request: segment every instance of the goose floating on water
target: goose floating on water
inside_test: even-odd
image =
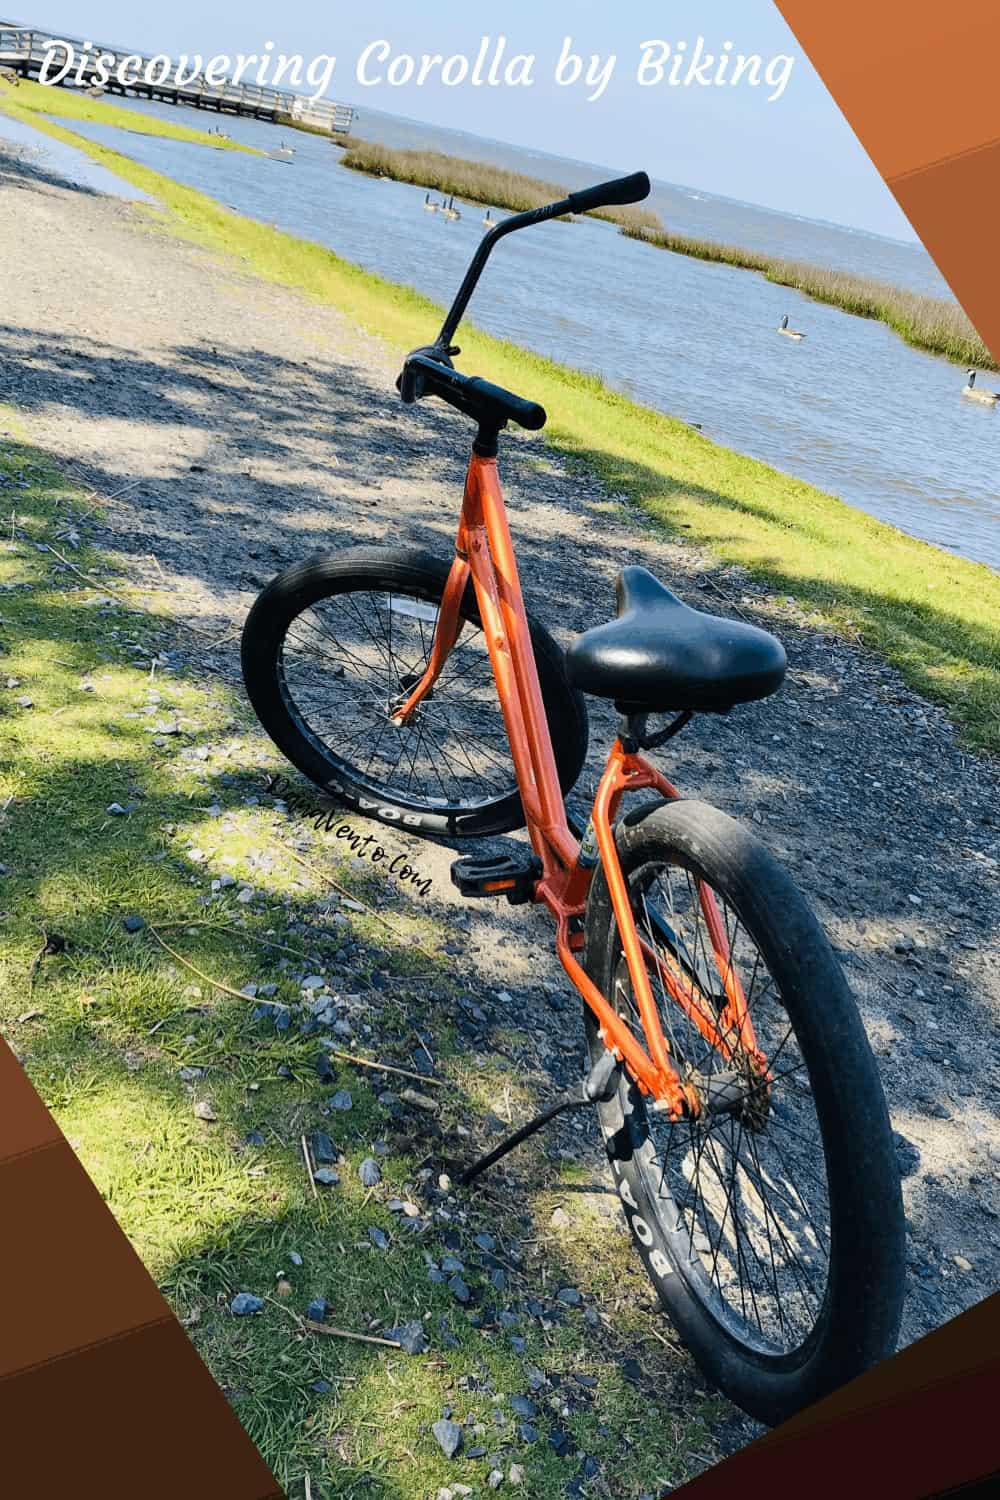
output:
[[[426,211],[432,213],[438,212],[441,206],[436,201],[432,201],[429,192],[425,194],[425,201],[423,206]]]
[[[968,383],[963,389],[962,394],[966,398],[984,405],[994,407],[1000,404],[1000,392],[995,392],[976,387],[976,370],[968,370]]]
[[[491,229],[496,226],[496,222],[492,217],[491,209],[487,209],[486,214],[482,221],[483,224],[487,229]]]
[[[800,341],[807,336],[803,332],[790,328],[788,315],[786,313],[783,317],[778,330],[779,333],[793,340]]]
[[[457,220],[461,218],[460,211],[454,207],[454,196],[452,195],[448,200],[442,211],[445,217],[451,220]]]
[[[270,159],[277,161],[287,162],[291,162],[294,155],[294,149],[282,143],[278,148],[270,153]]]

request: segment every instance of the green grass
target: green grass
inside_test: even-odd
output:
[[[759,272],[771,281],[855,315],[882,321],[912,346],[964,365],[996,370],[1000,367],[957,301],[925,295],[866,276],[712,241],[678,234],[662,229],[625,226],[622,232],[662,249],[711,262]]]
[[[258,155],[264,154],[256,149],[228,139],[116,105],[102,98],[92,99],[83,91],[43,85],[22,79],[15,88],[0,81],[0,98],[3,108],[15,118],[21,118],[25,123],[38,125],[37,116],[48,116],[115,127],[138,134],[158,136],[194,144]]]
[[[911,686],[949,711],[971,747],[1000,751],[1000,576],[985,566],[958,558],[889,526],[806,483],[715,444],[679,421],[637,405],[594,378],[494,338],[467,324],[462,328],[463,366],[544,403],[551,417],[545,436],[552,447],[599,474],[612,493],[640,506],[670,535],[704,547],[724,564],[735,565],[782,597],[791,597],[820,624],[860,640],[898,667]],[[234,214],[210,198],[49,123],[47,130],[89,151],[92,156],[159,200],[161,227],[240,263],[259,276],[339,307],[359,324],[404,351],[428,340],[440,324],[442,310],[415,291],[360,269],[321,246]]]
[[[518,212],[543,206],[566,196],[569,190],[563,186],[481,162],[465,160],[434,151],[396,149],[351,137],[338,143],[346,147],[341,165],[371,175],[414,184],[468,201]],[[662,229],[661,222],[655,213],[632,206],[612,207],[595,210],[593,216],[605,219],[637,234]]]
[[[452,1019],[459,979],[447,958],[427,959],[412,939],[438,953],[447,933],[434,909],[338,857],[343,845],[316,831],[303,868],[287,850],[310,826],[248,799],[279,768],[240,700],[206,676],[152,664],[154,654],[193,644],[129,584],[126,567],[65,535],[91,505],[28,443],[15,415],[0,407],[0,848],[0,1027],[292,1500],[302,1500],[307,1472],[315,1500],[423,1500],[451,1481],[484,1488],[491,1453],[524,1467],[523,1496],[557,1498],[587,1453],[601,1466],[587,1494],[621,1500],[680,1481],[705,1465],[720,1404],[696,1390],[678,1348],[650,1338],[649,1290],[625,1234],[607,1226],[594,1238],[589,1196],[575,1195],[538,1148],[523,1153],[516,1182],[450,1203],[451,1219],[435,1220],[424,1163],[471,1149],[484,1110],[510,1075],[501,1060],[458,1049]],[[276,983],[275,1000],[297,1005],[301,974],[319,969],[367,1005],[371,1036],[358,1025],[359,1052],[408,1062],[416,1026],[431,1039],[442,1079],[440,1124],[407,1112],[397,1119],[380,1096],[391,1080],[333,1060],[334,1078],[322,1082],[314,1068],[318,1041],[253,1017],[254,1003],[212,987]],[[429,1348],[422,1356],[306,1332],[300,1319],[315,1296],[329,1300],[331,1325],[375,1337],[410,1319],[424,1320]],[[446,1405],[485,1424],[487,1457],[445,1461],[429,1431]],[[318,1127],[342,1150],[341,1185],[312,1196],[299,1141]],[[523,1313],[525,1297],[548,1299],[571,1277],[603,1319],[595,1331],[575,1309],[547,1328]],[[548,1387],[535,1444],[518,1437],[508,1398],[527,1389],[531,1365],[564,1382]],[[468,1311],[426,1273],[449,1249],[461,1257],[475,1301]],[[392,935],[368,912],[329,907],[329,887],[321,871],[387,916]],[[471,1236],[489,1228],[511,1272],[499,1290]],[[407,1233],[386,1204],[394,1195],[419,1201],[428,1219],[421,1234]],[[377,1138],[387,1141],[380,1186],[367,1193],[357,1169]],[[262,1315],[240,1320],[228,1311],[237,1290],[267,1297]],[[476,1328],[469,1316],[485,1304],[516,1319],[511,1328]],[[250,906],[210,882],[227,870],[257,892]],[[644,1370],[641,1396],[620,1374],[624,1356],[639,1356]],[[324,1101],[340,1087],[354,1096],[350,1114],[323,1114]],[[572,1457],[559,1457],[545,1438],[557,1422],[571,1435]],[[158,746],[148,730],[163,715],[182,730]],[[562,1204],[581,1233],[548,1227],[554,1204]],[[33,963],[49,934],[66,939],[66,950]],[[148,927],[130,935],[122,918],[137,912]],[[211,1102],[215,1122],[195,1117],[195,1101]],[[371,1228],[389,1235],[387,1251],[372,1246]],[[133,807],[125,817],[107,812],[112,801]],[[66,572],[53,546],[80,572]]]

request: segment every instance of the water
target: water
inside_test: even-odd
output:
[[[0,142],[9,142],[20,148],[27,148],[27,163],[36,163],[40,168],[70,185],[89,191],[112,195],[131,201],[153,201],[149,195],[127,183],[111,171],[94,162],[85,152],[49,137],[0,113]]]
[[[963,401],[961,368],[907,347],[885,327],[816,303],[746,272],[675,256],[620,236],[610,224],[544,224],[501,245],[472,304],[472,317],[486,330],[598,375],[636,400],[700,424],[707,436],[804,479],[909,532],[1000,570],[1000,487],[997,470],[1000,413]],[[222,126],[231,136],[271,150],[283,139],[296,147],[290,165],[94,125],[79,130],[258,219],[325,244],[348,259],[448,303],[481,234],[484,209],[466,204],[457,224],[422,211],[423,189],[371,179],[339,167],[339,152],[328,140],[226,117]],[[854,269],[905,280],[891,265],[907,266],[911,284],[937,273],[921,248],[706,197],[690,208],[702,232],[723,240],[773,234],[775,248],[843,265],[850,244]],[[601,176],[601,169],[538,159],[532,169],[573,186]],[[801,345],[776,336],[784,312],[809,335]],[[197,116],[162,104],[164,118],[198,124]],[[464,154],[484,156],[489,144],[469,138]],[[386,136],[371,111],[360,123]]]
[[[798,217],[654,179],[649,205],[673,231],[876,277],[929,295],[951,297],[950,289],[919,242],[904,242],[864,231]],[[434,150],[516,171],[575,189],[637,169],[635,160],[604,167],[519,148],[452,129],[423,124],[366,108],[355,117],[352,134],[393,147]]]

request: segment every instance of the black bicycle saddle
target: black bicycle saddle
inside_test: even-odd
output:
[[[725,712],[735,704],[761,699],[777,691],[784,678],[787,663],[784,648],[774,636],[752,625],[704,613],[686,605],[642,566],[624,568],[617,581],[617,619],[579,635],[567,652],[567,669],[571,683],[585,693],[614,700],[626,712],[698,711]]]

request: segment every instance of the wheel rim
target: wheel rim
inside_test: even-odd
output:
[[[287,711],[332,769],[378,799],[388,799],[415,812],[454,814],[488,808],[518,792],[481,625],[463,614],[463,629],[430,696],[419,706],[409,725],[395,726],[390,716],[423,674],[431,652],[439,599],[428,592],[411,587],[393,591],[359,589],[329,595],[304,608],[288,625],[277,657],[280,688]]]
[[[740,976],[758,1046],[766,1053],[773,1084],[753,1083],[743,1112],[675,1122],[647,1107],[637,1089],[626,1080],[633,1133],[638,1140],[633,1159],[645,1189],[645,1208],[656,1219],[673,1270],[726,1334],[741,1345],[773,1360],[801,1355],[821,1316],[828,1286],[831,1236],[829,1194],[821,1130],[800,1045],[760,948],[732,903],[710,885],[729,944],[733,970]],[[660,861],[635,871],[630,880],[633,910],[641,937],[656,950],[677,958],[703,994],[716,996],[718,1011],[725,998],[698,895],[700,876],[686,867]],[[705,1038],[669,995],[658,969],[650,962],[650,979],[665,1036],[679,1068],[706,1077],[732,1070],[733,1063]],[[614,976],[614,997],[620,1013],[644,1042],[625,961],[619,955]]]

